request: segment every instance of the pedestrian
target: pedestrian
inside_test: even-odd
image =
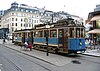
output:
[[[24,47],[27,48],[28,46],[28,44],[25,40]]]
[[[3,40],[3,44],[6,42],[4,37]]]
[[[30,48],[30,51],[32,51],[32,45],[33,44],[29,43],[28,48]]]

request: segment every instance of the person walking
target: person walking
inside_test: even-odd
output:
[[[6,42],[4,37],[3,40],[3,44]]]
[[[32,51],[32,45],[33,44],[29,43],[28,48],[30,48],[30,51]]]
[[[28,44],[25,40],[24,47],[24,48],[28,48]]]

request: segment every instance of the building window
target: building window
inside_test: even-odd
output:
[[[12,33],[14,30],[14,28],[12,28]]]
[[[21,26],[22,28],[22,24],[21,22]]]
[[[17,11],[19,9],[16,8],[15,10]]]
[[[17,22],[17,17],[16,20]]]
[[[12,26],[14,26],[14,23],[12,23]]]
[[[32,26],[33,28],[33,23]]]
[[[38,24],[38,19],[37,22]]]
[[[21,19],[21,23],[23,20],[24,19]]]
[[[28,10],[25,11],[28,12]]]
[[[17,31],[17,28],[16,29]]]
[[[26,24],[26,27],[28,27],[28,24]]]
[[[17,22],[16,25],[17,27]]]
[[[36,23],[36,20],[33,22]]]
[[[14,18],[12,18],[12,21],[14,21]]]
[[[31,23],[31,19],[29,19],[30,24]]]
[[[31,11],[30,11],[31,13],[33,12]]]
[[[14,14],[15,13],[12,13],[12,17]]]
[[[10,9],[13,10],[14,10],[14,8]]]
[[[31,24],[29,24],[29,27],[31,27]]]
[[[21,9],[22,12],[25,10]]]
[[[43,15],[43,13],[40,14]]]
[[[25,23],[24,26],[25,28]]]
[[[36,14],[38,12],[35,11],[34,13]]]

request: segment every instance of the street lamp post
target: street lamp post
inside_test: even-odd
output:
[[[48,24],[48,23],[52,22],[53,24],[53,14],[55,14],[51,11],[44,11],[43,15],[41,16],[40,21],[44,23],[45,24],[47,24],[46,27],[45,28],[47,29],[46,35],[46,39],[47,51],[46,55],[49,56],[48,41],[49,30],[48,30],[50,27]],[[45,16],[45,14],[50,14],[50,16]]]
[[[45,55],[49,56],[49,54],[48,43],[49,32],[48,29],[51,27],[47,24],[46,26],[47,30],[46,35],[46,39],[47,49],[47,54]]]

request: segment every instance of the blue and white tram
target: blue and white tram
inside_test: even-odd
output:
[[[47,44],[45,43],[47,43],[46,38],[48,35],[48,41],[49,51],[53,51],[53,50],[58,52],[67,53],[77,53],[79,51],[85,51],[85,40],[84,36],[86,36],[84,34],[85,30],[84,32],[84,27],[82,26],[78,27],[80,26],[54,26],[56,27],[52,27],[47,30],[46,28],[35,29],[34,32],[34,43],[33,41],[35,47],[36,46],[40,46],[44,48],[44,46],[45,48]]]
[[[50,23],[50,28],[48,29],[45,28],[45,25],[41,26],[40,24],[40,26],[36,26],[35,29],[30,29],[30,30],[28,29],[16,31],[13,34],[13,41],[15,42],[24,43],[25,41],[29,41],[27,42],[32,43],[34,48],[39,49],[46,50],[47,48],[47,42],[48,44],[49,52],[53,52],[64,53],[77,53],[79,51],[85,51],[85,29],[83,25],[84,24],[78,25],[74,24],[76,23],[71,23],[67,21],[68,22],[63,22],[55,24],[52,24],[55,26],[51,26],[51,25]],[[48,40],[47,38],[48,36]]]

